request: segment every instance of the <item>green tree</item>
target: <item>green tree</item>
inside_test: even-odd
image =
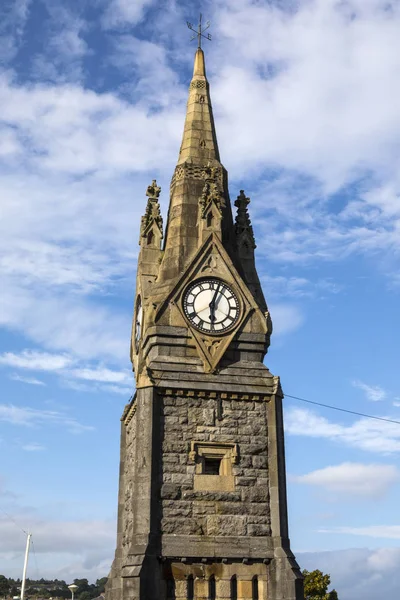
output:
[[[9,580],[3,575],[0,575],[0,597],[5,597],[7,596],[9,592],[10,586]]]
[[[96,580],[96,587],[99,595],[105,591],[105,586],[107,582],[108,578],[109,577],[103,577],[101,578]]]
[[[315,570],[309,573],[307,570],[303,570],[304,582],[304,594],[305,600],[338,600],[338,596],[336,590],[332,590],[328,593],[328,587],[330,584],[330,574],[324,574],[319,570]]]

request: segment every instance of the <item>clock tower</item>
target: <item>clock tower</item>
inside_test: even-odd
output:
[[[123,411],[118,512],[117,547],[106,591],[107,600],[302,600],[302,575],[289,546],[281,386],[279,381],[262,362],[269,346],[272,324],[254,262],[255,241],[248,211],[249,198],[241,190],[235,201],[236,213],[233,219],[226,171],[220,160],[203,52],[200,48],[196,52],[182,142],[171,183],[169,209],[165,231],[159,205],[160,188],[154,180],[147,190],[147,206],[141,222],[131,353],[136,380],[136,395]]]

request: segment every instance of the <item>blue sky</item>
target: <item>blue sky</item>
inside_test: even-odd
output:
[[[282,1],[220,0],[204,3],[145,0],[3,0],[0,9],[0,176],[1,203],[0,242],[1,295],[0,300],[0,573],[21,576],[25,537],[15,524],[32,531],[37,558],[30,561],[29,576],[95,579],[108,573],[115,542],[120,415],[134,388],[128,353],[140,222],[146,204],[145,188],[155,177],[162,188],[162,210],[166,214],[169,183],[178,154],[195,47],[190,42],[185,20],[196,21],[200,9],[212,22],[213,41],[205,49],[221,157],[229,172],[232,201],[242,188],[252,198],[250,209],[257,241],[257,264],[275,327],[266,363],[281,378],[285,393],[400,422],[399,346],[400,150],[400,2],[383,0],[316,0]],[[324,409],[285,398],[285,415],[288,485],[292,547],[302,567],[329,572],[342,600],[371,600],[384,593],[388,600],[398,596],[400,522],[398,518],[400,426]]]

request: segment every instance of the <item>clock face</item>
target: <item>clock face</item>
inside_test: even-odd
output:
[[[183,308],[186,316],[192,325],[198,330],[213,334],[218,334],[230,329],[237,323],[240,313],[240,305],[237,296],[227,284],[220,280],[212,278],[205,278],[194,282],[186,289],[183,300]]]
[[[142,322],[143,316],[143,310],[140,295],[137,301],[136,313],[135,324],[135,338],[136,350],[138,349],[138,345],[141,337]]]

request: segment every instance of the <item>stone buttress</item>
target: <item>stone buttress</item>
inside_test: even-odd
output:
[[[237,196],[235,222],[232,216],[227,173],[220,161],[203,52],[197,49],[178,164],[172,177],[167,225],[164,232],[158,200],[161,191],[155,180],[147,189],[148,200],[141,227],[131,351],[136,380],[136,394],[124,411],[121,421],[121,453],[118,516],[117,547],[106,591],[107,600],[267,600],[299,600],[303,597],[301,573],[289,545],[286,498],[286,479],[281,389],[279,381],[262,362],[269,346],[272,325],[254,261],[255,240],[248,211],[249,199],[242,190]]]

